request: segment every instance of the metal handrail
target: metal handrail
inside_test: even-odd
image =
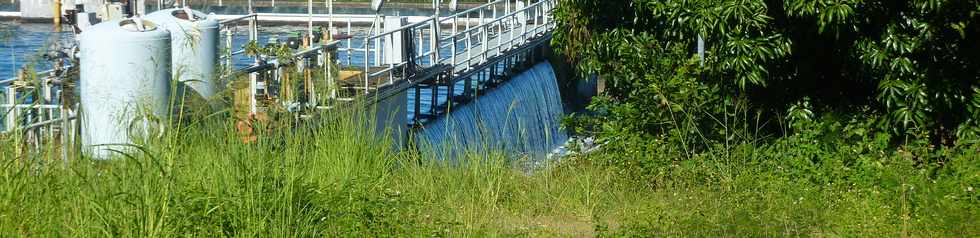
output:
[[[222,25],[229,23],[243,20],[249,18],[258,16],[258,13],[250,13],[252,14],[243,15],[235,18],[227,19],[219,21],[219,24]]]
[[[413,60],[420,60],[429,57],[434,57],[429,62],[430,66],[452,60],[452,66],[456,67],[462,64],[472,64],[473,56],[461,62],[456,62],[454,57],[462,54],[457,52],[456,48],[460,38],[466,38],[465,52],[471,55],[478,49],[475,45],[483,48],[476,54],[483,60],[503,53],[501,49],[505,43],[500,41],[500,36],[507,33],[511,33],[511,38],[507,39],[506,44],[512,46],[518,39],[513,33],[517,28],[512,25],[520,14],[534,15],[536,23],[534,27],[528,31],[525,24],[521,22],[522,30],[519,40],[527,40],[528,32],[537,37],[543,27],[550,28],[550,22],[537,23],[537,18],[543,14],[547,14],[551,9],[545,9],[553,0],[540,1],[497,17],[487,22],[481,19],[481,24],[456,32],[454,23],[453,34],[443,37],[437,26],[450,21],[455,21],[459,18],[477,11],[484,11],[506,0],[498,0],[445,17],[431,17],[426,20],[410,24],[391,30],[364,38],[364,43],[362,47],[355,48],[348,45],[347,52],[364,52],[364,88],[366,94],[370,91],[370,79],[392,72],[396,68],[404,66],[407,62],[391,63],[383,64],[375,59],[374,66],[388,65],[377,72],[370,72],[372,54],[378,59],[384,52],[379,40],[385,38],[392,37],[397,33],[402,33],[408,30],[419,31],[419,40],[424,39],[421,32],[428,29],[432,35],[431,40],[435,41],[433,47],[427,51],[422,52],[414,56]],[[438,52],[445,46],[451,47],[452,52],[449,58],[445,58]],[[497,45],[492,47],[487,46],[491,37],[498,39]],[[476,44],[472,42],[471,34],[482,34]],[[388,82],[376,86],[380,87],[393,82],[394,78],[389,78]],[[493,56],[488,55],[492,49],[496,51]]]

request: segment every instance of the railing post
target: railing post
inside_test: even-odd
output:
[[[424,48],[425,43],[424,40],[424,31],[420,28],[417,33],[418,40],[416,41],[417,45],[415,49],[417,54],[417,55],[421,55],[425,53]],[[416,60],[414,58],[410,60]]]
[[[354,54],[352,42],[352,21],[350,16],[348,16],[347,19],[347,27],[346,31],[347,35],[347,65],[349,66],[353,66],[352,61],[352,55]]]
[[[486,41],[487,31],[486,33],[487,28],[485,25],[485,8],[480,8],[479,11],[479,23],[478,25],[481,36],[479,38],[481,52],[480,55],[482,56],[481,59],[480,63],[482,64],[483,60],[485,60],[486,52]]]
[[[68,164],[68,151],[70,143],[68,142],[69,138],[68,139],[69,134],[68,129],[69,131],[69,124],[68,120],[69,116],[68,111],[66,108],[68,106],[63,104],[60,108],[60,117],[61,121],[60,128],[61,126],[60,135],[61,138],[60,141],[62,147],[61,150],[61,154],[64,167],[67,168]]]
[[[519,23],[521,26],[521,42],[519,43],[523,43],[526,39],[527,29],[527,23],[526,23],[528,15],[529,15],[526,6],[525,8],[520,10],[522,11],[518,14],[520,14],[524,16],[523,20],[520,18],[518,18]]]
[[[257,17],[259,17],[255,13],[250,11],[249,15],[252,15],[249,20],[249,41],[256,41],[258,36],[257,31]]]
[[[455,73],[455,68],[457,64],[457,58],[456,60],[457,51],[456,42],[457,42],[456,38],[456,34],[454,33],[451,37],[451,47],[450,51],[451,55],[451,62],[454,73]]]
[[[364,51],[365,55],[364,60],[364,73],[363,71],[364,77],[364,94],[368,94],[370,70],[370,66],[369,62],[370,52],[369,50],[370,40],[369,38],[365,38],[364,47]]]
[[[377,37],[373,40],[375,41],[374,46],[374,47],[379,49],[375,51],[374,57],[375,59],[375,64],[373,65],[380,67],[381,65],[381,56],[380,52],[381,44],[381,37]],[[382,21],[381,17],[376,17],[375,20],[376,21],[374,29],[375,31],[373,36],[377,36],[381,34],[381,27]],[[367,61],[367,58],[364,59]]]
[[[457,42],[456,37],[458,25],[458,18],[455,13],[453,13],[451,35],[450,40],[451,38],[450,44],[451,62],[453,70],[453,73],[455,73],[455,67],[457,62],[456,58],[457,48]]]
[[[471,66],[472,54],[473,49],[472,44],[472,36],[473,32],[471,31],[467,31],[466,34],[466,44],[465,42],[466,50],[466,65],[465,70],[469,70]]]
[[[249,73],[249,112],[253,115],[257,113],[257,104],[256,95],[258,88],[257,75],[256,71],[251,73]],[[257,15],[250,10],[250,14],[253,15],[249,20],[249,42],[257,42]],[[253,66],[258,65],[259,61],[258,56],[253,56]]]
[[[226,56],[225,69],[223,69],[227,72],[231,72],[229,71],[233,66],[233,34],[232,30],[230,28],[225,30],[226,34]]]
[[[539,22],[539,18],[541,14],[541,4],[536,4],[533,8],[534,14],[533,18],[534,17],[533,21],[535,26],[533,33],[532,31],[532,36],[536,36],[540,27],[541,23]]]
[[[512,15],[508,18],[509,24],[508,23],[509,28],[508,31],[509,35],[508,44],[508,49],[513,48],[513,43],[515,36],[516,25],[513,23],[516,23],[517,15],[516,14]]]
[[[430,45],[432,53],[430,62],[430,66],[438,64],[440,53],[440,36],[440,27],[438,19],[438,15],[433,17],[432,27],[430,31]]]
[[[15,129],[17,125],[16,124],[18,115],[17,114],[18,111],[16,103],[16,91],[12,85],[8,85],[6,89],[6,98],[7,104],[10,108],[4,108],[4,113],[6,118],[6,122],[5,131],[11,131]]]
[[[496,49],[498,55],[501,54],[501,49],[503,38],[502,40],[503,32],[503,19],[494,20],[497,27],[497,33],[496,37],[497,41]]]

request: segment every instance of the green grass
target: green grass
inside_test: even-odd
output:
[[[237,236],[241,237],[322,236],[550,236],[567,237],[614,236],[707,236],[711,237],[780,236],[978,236],[979,198],[975,190],[980,184],[980,173],[975,146],[948,152],[953,158],[944,167],[921,166],[906,158],[915,152],[853,151],[869,142],[853,143],[816,142],[804,136],[785,137],[763,145],[741,144],[683,159],[655,141],[643,141],[648,147],[631,152],[607,149],[588,156],[567,158],[530,174],[525,172],[520,159],[497,154],[472,154],[451,163],[435,160],[432,153],[392,149],[391,141],[364,128],[365,117],[342,115],[287,129],[264,129],[257,144],[243,144],[227,118],[215,117],[173,127],[166,135],[112,161],[94,161],[74,156],[67,168],[61,164],[56,147],[29,153],[21,150],[16,138],[3,138],[0,156],[0,236]]]
[[[133,152],[112,161],[94,161],[74,157],[66,170],[56,158],[57,152],[53,148],[34,154],[20,153],[9,140],[2,147],[2,173],[0,177],[0,234],[23,236],[174,236],[183,234],[242,236],[404,235],[421,236],[478,232],[521,233],[520,227],[530,227],[531,218],[540,213],[555,215],[556,219],[588,219],[588,197],[573,191],[567,194],[544,175],[529,176],[514,168],[501,157],[476,155],[452,164],[423,159],[430,155],[393,151],[389,141],[364,138],[380,138],[362,130],[350,119],[305,126],[299,129],[265,133],[257,144],[242,144],[229,123],[219,120],[173,130],[164,138],[141,147],[142,152]],[[589,181],[602,178],[589,176],[579,179]]]

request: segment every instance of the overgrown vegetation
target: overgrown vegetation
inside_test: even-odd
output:
[[[577,133],[595,137],[601,148],[579,159],[615,170],[656,194],[695,190],[700,195],[675,205],[688,208],[689,214],[654,209],[629,224],[622,234],[658,234],[680,230],[681,234],[748,235],[976,236],[978,176],[976,124],[978,104],[974,103],[980,84],[980,50],[976,41],[980,34],[980,3],[973,1],[890,1],[884,2],[800,0],[599,1],[563,0],[555,11],[559,24],[553,42],[584,77],[597,76],[605,81],[605,92],[591,104],[589,113],[570,118],[565,124]],[[701,60],[696,52],[698,37],[705,39],[705,58]]]
[[[800,0],[593,1],[562,0],[555,14],[560,21],[553,43],[586,76],[596,75],[605,81],[605,92],[591,104],[589,112],[568,119],[566,126],[581,136],[595,137],[597,146],[589,153],[568,156],[527,174],[520,159],[492,153],[470,153],[453,162],[435,160],[432,152],[413,150],[394,151],[391,137],[371,131],[366,119],[354,112],[334,111],[315,122],[279,116],[276,123],[255,122],[256,141],[245,144],[234,126],[239,118],[221,113],[174,120],[171,131],[112,161],[94,161],[75,155],[68,166],[61,164],[59,147],[30,151],[16,133],[0,138],[0,236],[608,236],[652,237],[671,236],[748,237],[763,236],[962,236],[980,236],[980,144],[975,134],[977,76],[978,4],[970,1],[908,1],[886,2]],[[702,63],[694,52],[697,34],[707,40],[707,57]]]
[[[944,152],[951,157],[945,165],[920,166],[908,159],[915,151],[893,151],[876,138],[816,145],[811,140],[834,135],[819,134],[792,136],[767,145],[742,144],[679,161],[662,141],[642,141],[649,146],[632,151],[606,150],[587,158],[571,158],[527,175],[519,163],[497,154],[470,154],[455,162],[432,160],[432,153],[391,150],[390,137],[373,134],[359,117],[347,113],[318,123],[300,123],[293,130],[268,130],[298,123],[258,124],[259,140],[245,145],[232,126],[233,119],[213,118],[182,126],[113,161],[96,161],[74,157],[66,168],[55,146],[31,154],[17,146],[16,138],[6,138],[0,152],[0,234],[7,236],[518,236],[779,236],[811,234],[885,236],[969,236],[977,234],[978,196],[974,190],[978,182],[977,158],[965,150]],[[847,125],[806,125],[814,128],[843,126],[849,135],[860,135],[859,126]],[[618,164],[633,157],[644,164]],[[640,181],[632,180],[638,175],[648,179]]]

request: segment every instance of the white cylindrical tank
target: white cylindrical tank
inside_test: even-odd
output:
[[[169,111],[171,80],[171,37],[168,31],[157,27],[153,22],[137,18],[133,18],[100,23],[90,28],[80,35],[80,81],[79,85],[83,151],[97,159],[106,159],[114,155],[112,150],[127,151],[133,148],[122,144],[133,144],[138,137],[156,135],[161,132]]]
[[[147,19],[156,23],[161,27],[170,31],[172,40],[173,77],[191,88],[202,97],[209,100],[218,92],[215,78],[218,61],[219,36],[219,24],[215,17],[187,8],[173,8],[154,12],[146,16]]]

